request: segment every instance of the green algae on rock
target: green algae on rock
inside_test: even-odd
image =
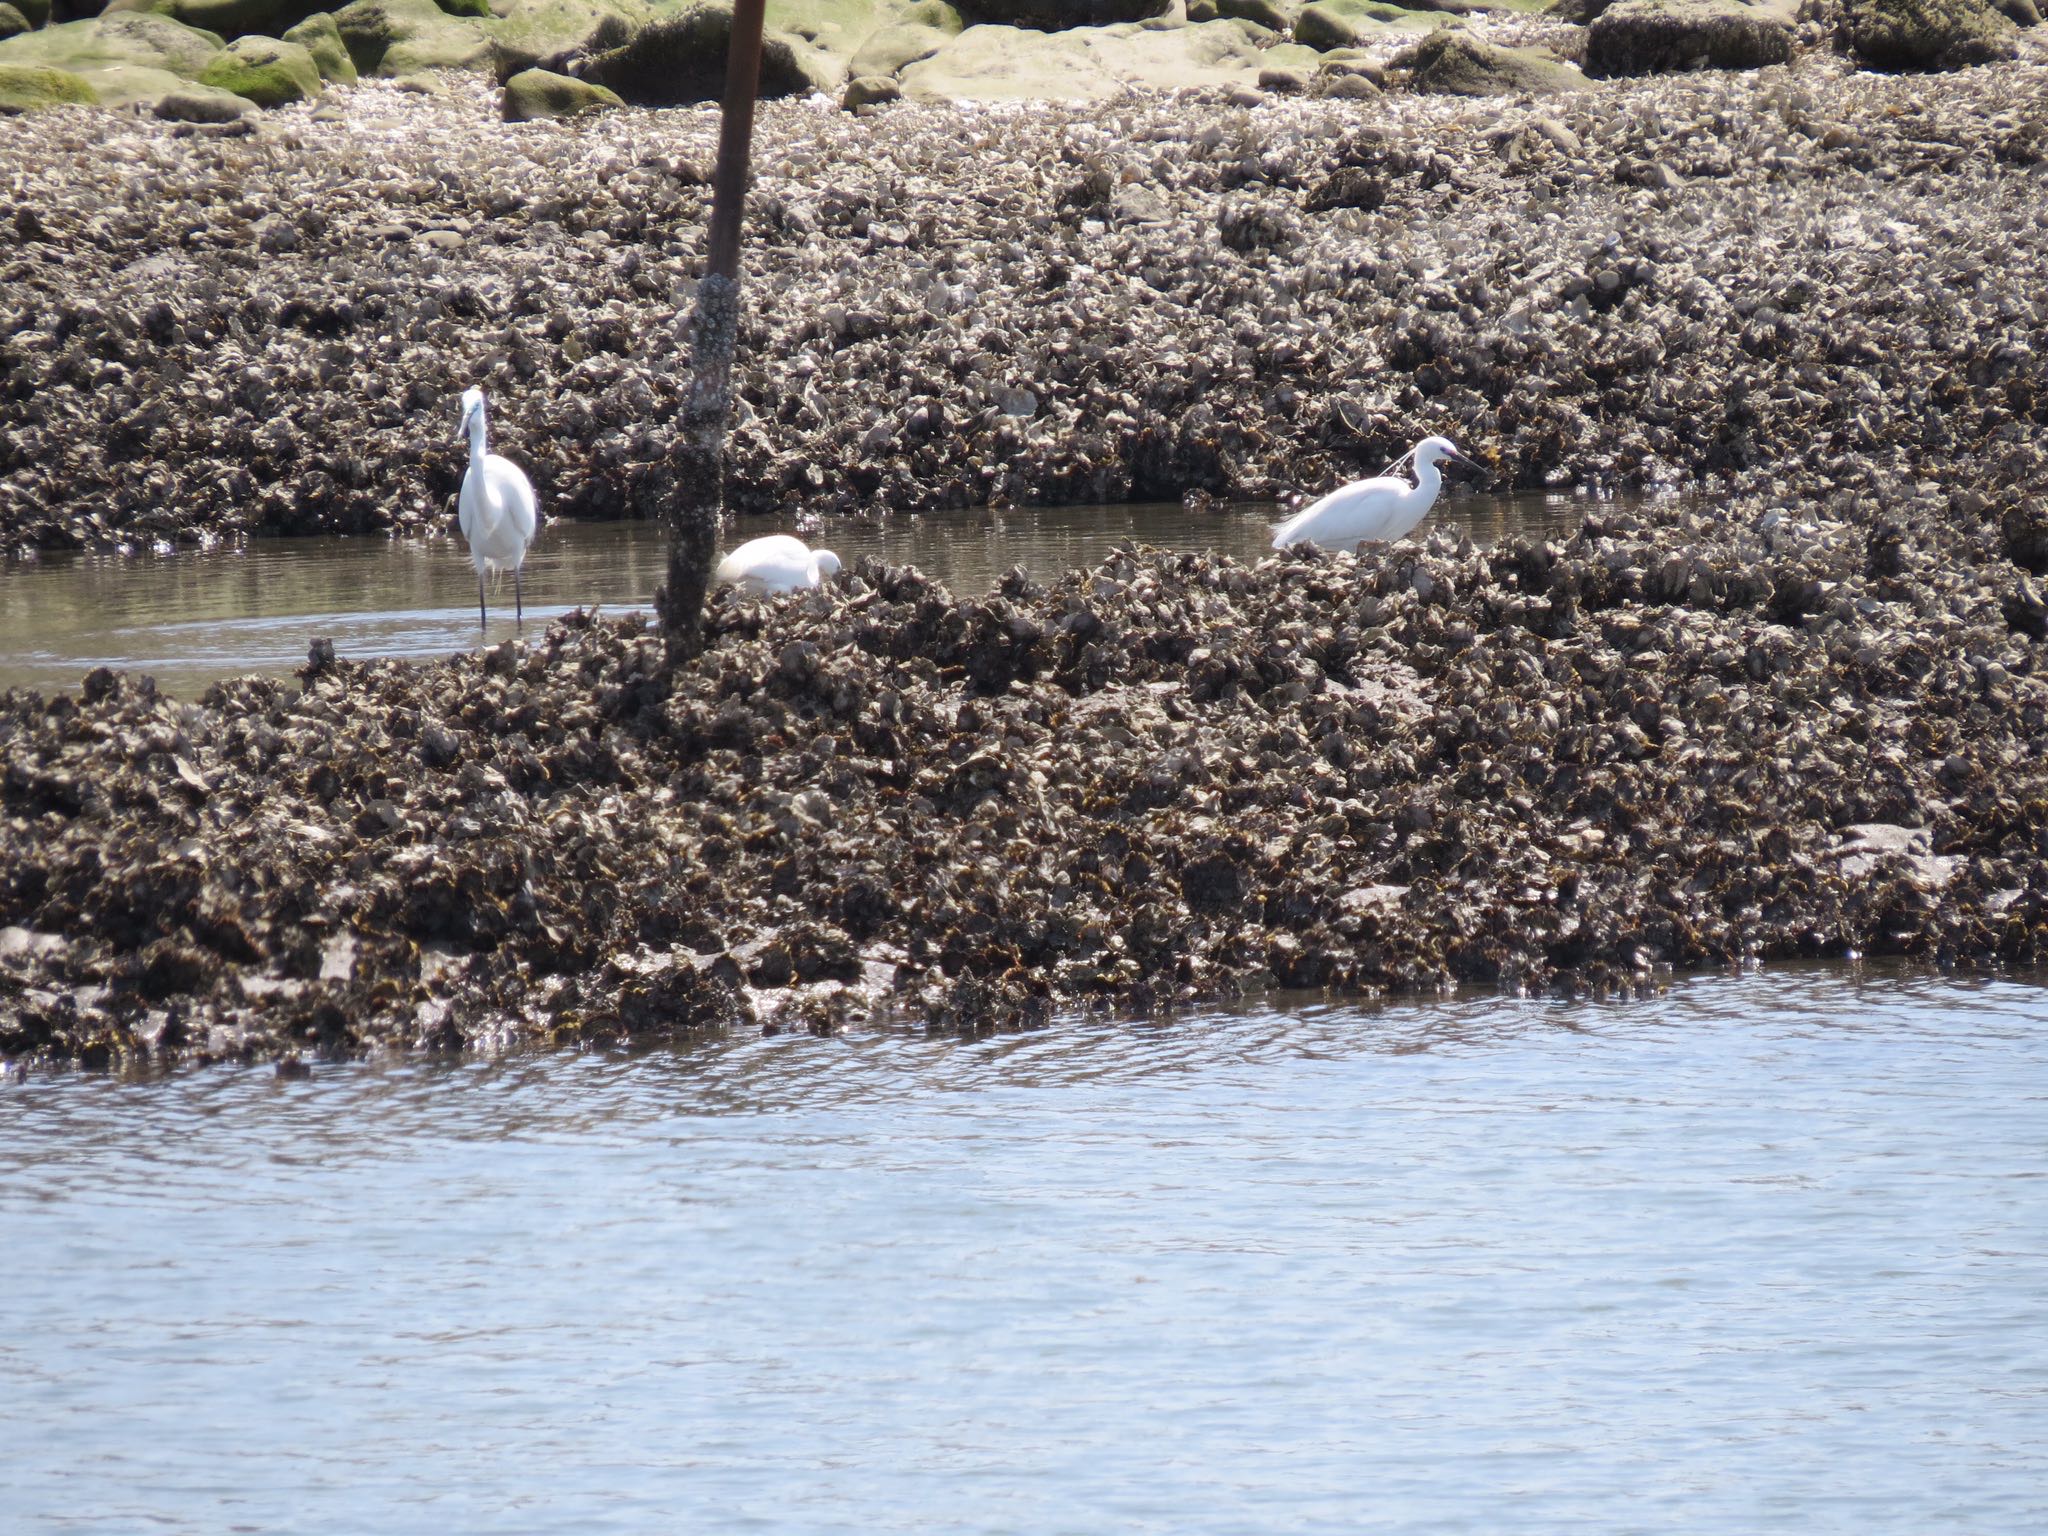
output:
[[[0,41],[34,30],[34,26],[24,14],[14,5],[0,0]]]
[[[309,99],[321,92],[323,78],[309,51],[294,42],[249,35],[233,41],[210,61],[199,77],[199,83],[238,95],[265,107],[275,107]]]
[[[625,104],[617,94],[600,85],[539,69],[528,69],[512,76],[504,86],[503,115],[507,121],[516,122],[570,118],[591,112],[621,107]]]
[[[332,14],[322,11],[307,17],[284,33],[282,39],[306,49],[323,80],[331,83],[354,84],[359,76]]]
[[[92,87],[83,76],[49,66],[0,62],[0,115],[11,115],[66,105],[94,105],[98,100]]]
[[[1496,95],[1547,94],[1585,90],[1590,84],[1583,74],[1546,53],[1532,49],[1507,48],[1485,44],[1454,30],[1438,31],[1390,60],[1389,69],[1406,71],[1410,88],[1422,93],[1479,97]]]

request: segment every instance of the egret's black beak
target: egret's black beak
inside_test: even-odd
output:
[[[1480,477],[1488,477],[1489,473],[1485,467],[1461,453],[1454,453],[1449,456],[1451,461]]]

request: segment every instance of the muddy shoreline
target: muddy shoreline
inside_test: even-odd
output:
[[[743,507],[833,509],[1316,488],[1391,456],[1426,421],[1520,484],[1708,480],[1705,496],[1623,512],[1594,504],[1575,537],[1478,549],[1445,540],[1258,562],[1130,549],[1085,572],[965,594],[868,562],[830,591],[760,605],[719,597],[708,652],[673,676],[637,619],[577,619],[529,642],[433,665],[312,659],[301,681],[239,680],[178,701],[138,678],[94,673],[76,694],[0,698],[0,1056],[100,1064],[651,1038],[702,1028],[827,1028],[879,1016],[963,1029],[1029,1023],[1070,1007],[1151,1010],[1274,984],[1358,995],[1449,986],[1627,995],[1678,968],[1854,952],[2033,964],[2048,946],[2047,450],[2041,296],[2015,276],[2047,268],[2038,65],[1893,80],[1811,65],[1649,81],[1538,107],[1389,98],[1371,126],[1332,100],[854,117],[785,104],[768,110],[749,364],[733,471]],[[501,435],[561,515],[629,514],[672,382],[661,325],[688,284],[705,114],[619,114],[588,126],[467,127],[461,84],[437,99],[366,84],[333,116],[273,114],[252,134],[186,137],[67,112],[0,126],[44,207],[0,220],[8,312],[0,515],[9,547],[171,541],[239,531],[420,529],[437,521],[457,479],[452,392],[481,374],[498,394]],[[319,165],[314,225],[286,198]],[[229,176],[244,190],[184,227]]]

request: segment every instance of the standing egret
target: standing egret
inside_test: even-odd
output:
[[[1412,459],[1416,481],[1415,485],[1393,474],[1349,483],[1323,497],[1278,526],[1272,543],[1275,548],[1310,542],[1327,549],[1348,549],[1363,541],[1399,539],[1417,527],[1440,494],[1441,476],[1436,465],[1445,458],[1478,469],[1445,438],[1433,435],[1420,442],[1388,469]]]
[[[470,388],[462,397],[461,431],[469,440],[470,460],[459,495],[459,525],[478,575],[480,626],[487,627],[485,573],[510,569],[515,578],[515,611],[518,624],[523,628],[522,564],[537,524],[536,495],[525,473],[507,459],[486,451],[486,407],[481,388]]]
[[[811,550],[800,539],[787,535],[772,535],[745,542],[722,560],[715,573],[716,581],[756,595],[816,588],[842,568],[838,556],[828,549]]]

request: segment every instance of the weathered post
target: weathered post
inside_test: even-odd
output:
[[[739,320],[740,241],[761,60],[765,0],[735,0],[716,164],[706,269],[697,290],[689,388],[678,433],[670,449],[669,499],[665,511],[670,541],[666,584],[656,600],[671,660],[694,654],[700,648],[702,608],[716,551],[718,522],[723,504],[722,454],[731,401],[731,374]]]

